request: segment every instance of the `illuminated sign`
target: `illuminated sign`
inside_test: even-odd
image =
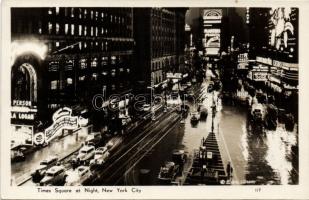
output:
[[[244,54],[239,54],[238,57],[238,62],[248,62],[248,53],[242,53]]]
[[[248,69],[248,64],[243,62],[238,64],[237,69]]]
[[[295,8],[291,8],[285,7],[287,8],[280,7],[282,8],[278,8],[272,9],[270,11],[270,16],[271,14],[270,23],[271,28],[270,31],[270,39],[269,44],[274,47],[278,50],[283,50],[289,47],[290,46],[294,46],[296,45],[295,40],[296,37],[294,28],[293,21],[296,21],[295,17],[295,13],[292,12],[296,9]]]
[[[32,145],[33,143],[33,126],[23,125],[12,124],[11,126],[12,130],[11,141],[12,142],[11,146],[12,148],[19,145],[23,145],[28,144]]]
[[[35,134],[33,139],[34,143],[34,144],[39,145],[40,145],[44,144],[45,138],[45,136],[43,132],[38,132],[40,133]]]
[[[31,101],[23,100],[13,100],[12,105],[15,106],[26,106],[31,107],[32,103],[31,105]]]
[[[212,29],[204,29],[204,33],[207,35],[212,35],[213,34],[217,35],[221,33],[221,30],[220,29],[216,29],[210,28]]]
[[[78,118],[77,116],[71,116],[72,114],[72,109],[65,107],[63,108],[61,108],[54,113],[52,119],[53,117],[53,124],[45,130],[45,142],[47,143],[60,134],[63,129],[76,129],[79,127]]]
[[[272,59],[268,58],[261,57],[257,56],[256,59],[256,61],[264,64],[272,65]]]
[[[206,20],[221,20],[222,16],[222,10],[220,9],[205,9],[203,12],[203,19]]]
[[[280,61],[274,60],[273,61],[273,66],[276,67],[286,69],[292,70],[293,68],[297,70],[298,70],[298,64],[296,63],[288,63]]]
[[[189,25],[187,23],[185,26],[185,31],[190,31],[191,29]]]
[[[266,72],[253,71],[252,74],[252,79],[256,81],[267,81],[268,79],[268,73]]]
[[[173,73],[175,74],[171,73],[166,73],[166,77],[168,78],[175,79],[181,79],[182,78],[182,74],[180,73]]]
[[[206,55],[219,55],[219,48],[206,48]]]
[[[32,113],[22,113],[12,112],[11,117],[11,119],[15,119],[28,120],[34,120],[35,115]]]

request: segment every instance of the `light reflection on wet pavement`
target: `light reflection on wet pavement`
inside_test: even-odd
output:
[[[276,131],[270,131],[266,130],[264,134],[260,131],[248,129],[247,118],[247,108],[235,106],[222,105],[220,98],[217,105],[217,113],[214,122],[214,126],[217,136],[224,166],[230,161],[234,169],[233,184],[297,184],[294,180],[299,178],[291,177],[296,175],[291,173],[292,167],[292,160],[297,161],[297,156],[292,157],[291,147],[296,144],[297,138],[296,127],[293,132],[286,131],[283,124],[278,124]],[[211,115],[210,111],[206,122],[199,122],[195,128],[190,123],[190,114],[184,124],[180,124],[154,148],[152,152],[141,161],[135,168],[135,173],[143,169],[147,169],[150,174],[136,177],[136,184],[140,184],[153,185],[157,184],[156,178],[163,163],[171,158],[172,151],[177,148],[182,148],[189,154],[189,158],[192,159],[193,151],[199,147],[202,138],[206,137],[211,128]],[[203,103],[209,110],[212,102],[212,94],[207,93],[207,84],[203,83],[197,93],[203,99]],[[218,92],[215,92],[214,97],[216,102]],[[194,105],[190,104],[190,108],[193,109]]]

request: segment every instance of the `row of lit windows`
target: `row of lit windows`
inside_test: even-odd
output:
[[[59,70],[59,62],[57,61],[51,61],[49,64],[49,71],[52,72],[54,71],[55,72]],[[78,65],[80,69],[84,69],[88,68],[88,59],[84,58],[83,58],[79,60]],[[91,68],[97,68],[99,64],[98,58],[94,57],[94,58],[89,59]],[[73,70],[73,60],[69,60],[65,62],[65,71],[69,71]],[[125,63],[119,63],[120,62],[122,62],[118,60],[117,62],[117,57],[115,56],[111,56],[110,64],[112,65],[116,65],[118,62],[120,65],[122,65]],[[108,57],[105,56],[101,58],[101,66],[107,66],[108,64]],[[119,72],[123,72],[124,70],[124,68],[123,67],[119,67]],[[126,71],[129,73],[130,72],[129,67]],[[102,74],[105,75],[107,74]]]
[[[114,14],[111,14],[107,9],[105,12],[103,11],[92,10],[79,8],[64,8],[64,16],[67,17],[83,19],[87,19],[104,21],[108,20],[112,23],[123,23],[121,24],[127,23],[126,18],[130,19],[131,17],[128,18],[128,13],[130,17],[130,14],[133,12],[129,9],[124,12],[119,12],[119,9],[115,10],[109,10]],[[55,7],[57,8],[50,8],[48,11],[48,15],[60,15],[60,11],[59,7]]]
[[[58,80],[54,80],[50,81],[50,90],[54,90],[63,89],[72,85],[73,85],[73,81],[72,77],[67,77],[66,79],[62,81]],[[105,71],[101,73],[103,75],[101,76],[106,76],[109,74],[111,75],[109,76],[113,78],[116,77],[116,69],[111,69],[110,72]],[[97,73],[92,73],[91,76],[88,76],[89,77],[91,81],[97,81],[98,79],[99,74]],[[85,81],[87,76],[85,75],[82,75],[78,77],[78,81],[80,82],[84,82]],[[129,73],[130,71],[130,69],[128,68],[125,70],[124,68],[120,68],[120,72],[128,71],[126,72]]]
[[[131,37],[132,35],[132,31],[129,26],[123,27],[119,27],[113,28],[109,26],[109,28],[100,27],[96,26],[89,26],[78,24],[79,25],[64,23],[66,24],[62,24],[62,28],[59,23],[56,23],[48,22],[48,34],[59,34],[64,33],[65,35],[92,36],[108,36],[106,35],[118,36]],[[38,33],[42,35],[42,24],[39,20],[38,29]]]
[[[170,65],[174,65],[175,61],[176,60],[172,59],[168,61],[167,60],[163,61],[155,61],[151,63],[151,67],[152,71],[155,71],[163,69],[170,66]]]

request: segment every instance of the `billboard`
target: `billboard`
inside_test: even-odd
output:
[[[33,143],[33,126],[26,125],[12,124],[11,125],[12,130],[11,141],[11,148],[13,148],[20,145],[32,145]]]
[[[203,45],[206,51],[206,56],[209,55],[213,55],[218,56],[220,52],[221,34],[221,30],[219,27],[218,29],[216,24],[220,24],[222,19],[222,9],[204,9],[203,12],[204,32]]]
[[[204,23],[221,23],[222,14],[222,10],[220,9],[204,9],[203,12],[203,17]]]
[[[297,8],[282,7],[278,8],[272,8],[270,11],[269,32],[270,32],[269,41],[270,46],[278,50],[292,53],[296,50],[297,46],[297,19],[298,15],[297,12]]]

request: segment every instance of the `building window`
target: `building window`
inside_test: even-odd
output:
[[[84,29],[84,36],[88,35],[87,34],[87,26],[85,26]]]
[[[98,11],[96,11],[95,14],[95,20],[98,20]]]
[[[85,76],[80,76],[79,79],[79,81],[84,81],[85,80]]]
[[[106,40],[105,45],[105,51],[109,50],[108,49],[108,42]]]
[[[114,77],[116,76],[116,71],[117,70],[113,69],[111,71],[111,76]]]
[[[113,90],[117,89],[116,88],[115,84],[112,84],[111,89]]]
[[[59,47],[60,45],[59,41],[58,43],[57,41],[55,44],[56,47]]]
[[[92,80],[97,80],[97,73],[93,73],[92,76]]]
[[[74,18],[74,8],[71,8],[71,17]]]
[[[82,16],[82,10],[83,9],[79,8],[79,17],[81,20]]]
[[[108,57],[102,57],[101,64],[103,66],[107,66],[108,64]]]
[[[69,26],[68,24],[65,24],[65,34],[68,34],[68,30]]]
[[[57,80],[53,80],[52,82],[51,80],[50,87],[51,90],[56,90],[58,85],[58,81]]]
[[[65,8],[65,17],[69,16],[68,15],[68,8]]]
[[[49,70],[48,68],[49,72],[53,72],[54,70],[54,72],[58,71],[59,66],[59,62],[53,61],[49,63]]]
[[[87,46],[87,42],[84,42],[84,47],[86,50]]]
[[[82,25],[79,25],[79,36],[83,35],[82,34]]]
[[[116,63],[116,56],[111,56],[111,64],[115,65]]]
[[[50,35],[52,32],[52,27],[53,27],[51,22],[49,22],[48,25],[48,31]]]
[[[67,78],[67,85],[72,85],[73,82],[72,78]]]
[[[90,33],[92,37],[93,35],[93,27],[91,25],[91,33]]]
[[[56,23],[56,34],[59,34],[60,28],[59,23]]]
[[[80,62],[80,69],[84,69],[87,68],[87,60],[85,59],[81,59]]]
[[[73,60],[67,60],[65,64],[65,71],[69,71],[73,70]]]
[[[105,28],[101,27],[101,35],[105,34],[104,33],[104,29]]]
[[[84,19],[88,18],[87,17],[87,9],[85,9],[84,12]]]
[[[91,62],[91,67],[97,67],[97,58],[93,58]]]
[[[93,19],[93,13],[92,9],[90,13],[91,17],[90,15],[91,19]]]
[[[56,15],[59,15],[59,7],[57,7],[55,8],[56,12]]]
[[[51,7],[48,11],[48,14],[51,15],[52,15],[52,11]]]
[[[38,33],[41,34],[42,34],[42,22],[40,20],[38,23]]]
[[[95,36],[98,36],[98,27],[96,27],[95,34]]]
[[[74,26],[75,28],[74,24],[71,24],[71,35],[74,35]]]

